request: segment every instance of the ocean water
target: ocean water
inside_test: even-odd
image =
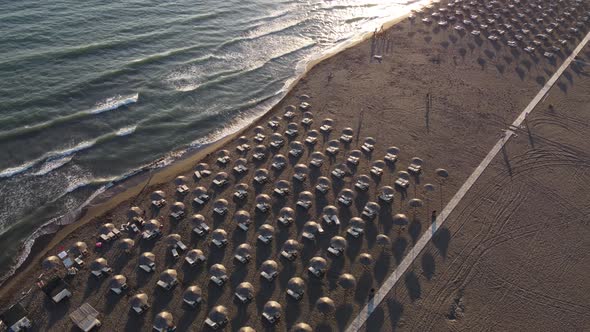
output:
[[[116,181],[123,179],[146,167],[160,167],[172,161],[188,149],[195,148],[242,126],[278,101],[305,63],[364,32],[371,31],[408,8],[412,2],[404,0],[236,0],[216,1],[204,0],[152,1],[148,0],[96,1],[55,0],[51,1],[27,0],[16,1],[0,0],[0,275],[11,272],[35,237],[54,229],[50,224],[72,222],[81,206]]]

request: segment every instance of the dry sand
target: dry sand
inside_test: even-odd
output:
[[[343,147],[335,160],[329,160],[302,186],[294,185],[287,200],[273,199],[273,212],[267,216],[254,214],[253,198],[259,193],[272,193],[273,183],[280,179],[292,180],[292,165],[309,162],[310,149],[281,174],[271,173],[272,182],[262,187],[252,186],[254,169],[270,166],[270,158],[259,164],[250,163],[249,174],[237,180],[232,173],[230,184],[220,191],[213,191],[213,200],[224,196],[232,203],[233,186],[241,181],[251,185],[248,202],[242,205],[231,203],[227,218],[213,219],[211,203],[201,210],[190,205],[192,194],[184,198],[189,214],[202,213],[213,226],[227,230],[230,242],[224,250],[212,249],[208,241],[192,236],[188,217],[179,222],[168,221],[168,206],[158,213],[165,218],[163,234],[180,233],[188,246],[203,249],[208,257],[206,267],[191,268],[171,258],[164,241],[141,241],[130,258],[115,248],[104,248],[87,258],[106,257],[116,273],[126,274],[131,288],[126,296],[116,296],[108,292],[108,280],[95,280],[86,268],[70,282],[75,295],[66,303],[54,305],[35,287],[23,301],[35,323],[35,330],[62,331],[73,328],[67,314],[87,301],[101,313],[102,331],[149,330],[154,316],[163,309],[171,311],[179,330],[200,330],[209,309],[218,304],[226,305],[231,313],[229,331],[248,325],[260,330],[271,329],[261,321],[261,309],[267,300],[277,300],[283,305],[283,318],[274,329],[282,331],[303,320],[318,330],[343,330],[366,301],[370,288],[379,286],[425,229],[431,210],[440,210],[494,144],[502,130],[522,110],[559,65],[542,58],[532,59],[525,53],[467,35],[462,37],[451,31],[405,20],[376,39],[367,41],[327,59],[313,68],[273,110],[259,120],[269,137],[272,131],[264,124],[273,116],[281,116],[287,105],[300,103],[298,96],[309,94],[315,120],[312,127],[317,130],[324,117],[336,120],[330,137],[321,137],[314,150],[323,151],[328,140],[337,138],[344,127],[353,127],[356,135],[350,147]],[[510,310],[515,319],[505,320],[508,309],[500,297],[490,300],[488,296],[523,294],[520,299],[543,302],[575,303],[574,310],[586,312],[580,301],[582,292],[551,294],[551,274],[545,269],[552,254],[553,270],[580,287],[588,284],[579,273],[585,248],[579,241],[567,242],[569,250],[559,246],[572,236],[582,240],[584,224],[576,218],[584,214],[581,201],[551,206],[548,202],[558,194],[566,199],[581,199],[587,191],[580,181],[571,180],[572,174],[585,174],[572,167],[561,178],[549,176],[547,163],[534,164],[544,157],[554,158],[557,135],[566,139],[573,150],[562,153],[563,158],[584,159],[583,147],[574,148],[580,134],[588,128],[571,114],[565,118],[549,114],[532,125],[540,146],[548,145],[548,152],[523,158],[520,182],[512,183],[502,158],[497,163],[498,180],[488,171],[460,211],[461,216],[441,230],[431,249],[431,257],[421,260],[428,271],[428,262],[434,262],[434,271],[419,272],[419,263],[405,280],[408,285],[420,284],[418,294],[411,286],[409,294],[401,284],[393,291],[385,309],[375,313],[368,330],[392,330],[392,324],[420,330],[454,329],[453,324],[464,322],[459,328],[482,329],[498,324],[498,329],[529,329],[532,325],[520,325],[528,311],[536,313],[530,304],[512,303],[522,311]],[[353,177],[335,185],[325,199],[316,199],[308,215],[298,210],[296,224],[287,229],[275,224],[277,211],[286,204],[294,208],[297,192],[312,190],[318,175],[328,176],[335,164],[345,161],[348,151],[359,147],[366,136],[376,137],[377,145],[371,156],[364,157],[354,176],[369,173],[371,161],[382,158],[390,145],[401,148],[400,161],[364,194],[358,195],[351,209],[340,209],[342,224],[339,229],[323,225],[327,232],[315,245],[307,244],[296,262],[289,263],[278,256],[282,242],[290,238],[300,239],[301,227],[306,220],[318,220],[322,206],[335,203],[335,194],[343,187],[353,188]],[[411,158],[417,156],[425,160],[423,176],[413,180],[405,198],[398,192],[391,208],[383,208],[377,220],[367,223],[365,237],[351,240],[343,258],[331,258],[326,253],[331,235],[345,235],[349,217],[360,215],[365,202],[376,199],[378,187],[393,184],[397,171],[406,169]],[[135,203],[149,212],[149,193],[157,189],[167,191],[169,206],[175,201],[173,177],[182,166],[159,177],[169,182],[144,190],[141,184],[125,196],[134,197],[102,215],[97,208],[97,217],[70,233],[62,231],[53,242],[66,248],[79,239],[92,244],[102,223],[126,223],[126,210]],[[543,105],[553,98],[567,102],[589,103],[583,89],[578,86],[585,74],[570,70]],[[40,272],[40,259],[30,262],[31,268],[17,275],[1,292],[3,306],[18,299],[21,291],[31,288]],[[207,267],[220,261],[229,269],[230,281],[222,290],[208,283]],[[203,288],[206,301],[194,311],[181,305],[182,290],[193,284]],[[140,318],[129,312],[128,297],[139,290],[148,293],[152,308]],[[181,284],[169,293],[155,287],[159,272],[169,267],[178,269]],[[299,303],[286,299],[285,284],[293,275],[306,279],[307,293]],[[233,290],[242,281],[250,281],[257,291],[253,302],[246,306],[234,305]],[[321,282],[305,272],[309,259],[315,255],[328,256],[329,270]],[[272,285],[260,279],[257,267],[269,257],[279,262],[280,275]],[[270,250],[256,245],[256,228],[266,221],[278,230]],[[157,254],[157,273],[149,276],[137,270],[138,253],[149,250]],[[247,235],[237,230],[230,216],[239,209],[249,210],[255,221]],[[253,261],[244,267],[233,260],[234,248],[246,241],[254,246]],[[336,314],[324,318],[313,309],[316,299],[327,295],[336,301]],[[340,273],[352,273],[358,280],[358,289],[347,294],[335,284]],[[526,154],[528,141],[523,133],[508,150],[509,161]],[[377,262],[371,269],[365,271],[355,259],[363,252],[371,253]],[[441,192],[433,171],[442,166],[452,174]],[[446,317],[455,298],[458,307],[470,305],[452,324]],[[387,234],[394,243],[385,252],[374,244],[377,234]],[[405,212],[413,221],[406,227],[392,225],[392,215]],[[415,196],[429,202],[428,207],[412,211],[406,202]],[[562,232],[527,233],[527,225],[538,231],[554,222]],[[238,158],[236,137],[230,137],[225,148],[232,152],[232,162]],[[496,242],[522,233],[521,241],[503,241],[514,247],[491,246]],[[516,254],[512,247],[536,249],[530,258]],[[437,190],[426,197],[422,187],[426,183],[436,183]],[[534,168],[550,181],[534,179]],[[210,186],[211,178],[189,184]],[[533,189],[542,183],[552,194]],[[241,134],[253,138],[252,126]],[[372,58],[372,53],[384,56],[381,63]],[[215,157],[205,156],[205,161],[214,166]],[[579,185],[576,196],[566,189]],[[522,226],[504,222],[514,217]],[[531,241],[545,239],[540,249]],[[432,98],[432,107],[426,107],[427,94]],[[512,205],[529,207],[521,213]],[[279,132],[284,132],[287,122],[282,120]],[[55,254],[58,249],[51,244],[48,253]],[[487,248],[501,248],[492,256]],[[563,262],[576,252],[569,264]],[[303,129],[297,139],[305,139]],[[214,173],[223,169],[215,164]],[[531,258],[546,258],[535,263]],[[295,122],[302,119],[299,110]],[[196,159],[184,162],[196,165]],[[287,155],[287,145],[280,152]]]

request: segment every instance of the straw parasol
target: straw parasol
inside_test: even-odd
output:
[[[209,273],[213,276],[220,278],[227,275],[227,270],[224,265],[220,264],[215,264],[210,267]]]
[[[127,214],[129,219],[136,217],[140,217],[142,214],[143,216],[143,211],[138,206],[134,206],[129,209]]]
[[[139,265],[150,265],[150,264],[155,262],[155,256],[153,253],[149,252],[145,252],[141,254],[139,258]]]
[[[127,238],[123,238],[125,239],[120,240],[118,244],[118,247],[122,250],[126,251],[130,251],[134,246],[135,245],[135,241],[133,239]]]
[[[356,280],[354,276],[352,274],[344,273],[338,279],[338,283],[343,289],[348,290],[352,289],[356,287]]]
[[[290,279],[289,280],[287,284],[287,289],[288,289],[298,294],[302,294],[305,290],[305,283],[303,279],[299,277],[294,277]]]
[[[249,299],[253,297],[254,293],[254,288],[252,284],[248,282],[242,282],[236,287],[236,291],[235,292],[240,296]]]
[[[317,310],[321,313],[325,315],[328,315],[332,313],[335,309],[335,304],[333,300],[328,297],[322,297],[317,300],[316,305]]]
[[[343,250],[346,248],[347,244],[347,243],[346,239],[340,236],[335,236],[331,238],[330,243],[331,246],[336,249]]]
[[[185,204],[181,202],[176,202],[172,205],[171,210],[174,212],[184,211],[185,209]]]
[[[235,213],[233,218],[236,223],[248,223],[250,220],[250,213],[244,210],[241,210]]]
[[[406,225],[410,222],[409,221],[408,217],[404,214],[397,214],[393,216],[393,223],[401,226],[402,225]]]
[[[153,326],[158,329],[166,331],[167,330],[174,327],[173,318],[172,314],[170,312],[166,311],[162,311],[154,318],[154,322]]]
[[[228,310],[225,306],[219,305],[214,307],[213,307],[208,316],[209,319],[216,323],[220,323],[227,320],[229,315],[229,311]]]
[[[138,293],[131,297],[130,302],[131,307],[138,308],[149,305],[148,304],[148,298],[147,294],[143,293]]]
[[[203,223],[205,223],[205,217],[203,215],[199,214],[195,214],[191,216],[191,221],[198,224]]]
[[[104,223],[99,229],[99,233],[105,235],[106,235],[112,232],[115,228],[114,224],[110,223]]]
[[[125,276],[123,275],[116,275],[111,278],[109,285],[110,288],[121,288],[125,285],[127,280]]]
[[[252,247],[247,243],[242,243],[244,244],[240,244],[236,249],[236,254],[244,257],[250,255],[252,251]]]
[[[173,283],[177,278],[177,271],[174,269],[165,269],[160,275],[159,281],[160,280],[168,284]]]
[[[283,250],[287,252],[294,252],[298,251],[300,246],[299,242],[293,239],[290,239],[286,241],[285,242],[283,245]]]
[[[86,243],[81,241],[78,241],[72,246],[70,250],[76,255],[82,255],[86,253],[88,249],[88,247]]]
[[[227,233],[225,230],[221,229],[215,229],[211,234],[212,238],[216,240],[221,242],[227,239]]]
[[[174,183],[179,186],[187,183],[187,179],[186,177],[181,175],[175,178]]]
[[[177,243],[181,241],[181,237],[180,235],[176,233],[172,233],[172,234],[167,235],[165,240],[168,246],[176,246],[177,244]]]
[[[48,270],[54,269],[60,266],[61,264],[61,260],[56,256],[49,256],[43,260],[42,265],[43,269]]]
[[[256,332],[256,330],[254,328],[247,326],[243,327],[242,327],[237,331],[240,332]]]
[[[258,233],[264,237],[272,236],[273,235],[275,230],[273,226],[269,224],[264,224],[260,226],[258,230]]]
[[[377,234],[376,241],[377,245],[378,245],[384,249],[390,246],[391,245],[391,241],[389,237],[388,236],[383,234],[379,234],[378,236]]]
[[[362,253],[359,257],[358,259],[360,264],[361,264],[365,267],[366,267],[370,266],[373,262],[374,261],[372,256],[368,253]]]
[[[309,265],[316,270],[320,271],[324,271],[327,268],[328,264],[325,258],[317,256],[311,259]]]
[[[153,231],[161,228],[161,224],[158,220],[154,219],[152,219],[144,223],[144,229],[147,231]]]
[[[269,301],[264,305],[263,310],[263,312],[272,317],[274,317],[278,315],[280,315],[281,310],[281,306],[278,302],[274,301]]]
[[[276,261],[272,260],[267,260],[263,262],[260,268],[263,272],[265,272],[270,275],[278,271],[278,265]]]
[[[154,200],[159,200],[167,198],[165,192],[161,190],[156,190],[158,191],[154,191],[151,195],[151,199]]]
[[[195,302],[199,300],[202,296],[202,291],[200,287],[195,285],[191,286],[190,286],[184,291],[183,295],[183,299],[187,301],[188,302]]]
[[[279,215],[281,217],[294,218],[295,214],[295,212],[292,208],[286,207],[284,207],[280,210]]]
[[[108,263],[106,259],[101,257],[100,257],[91,262],[90,267],[91,271],[100,271],[108,266]]]

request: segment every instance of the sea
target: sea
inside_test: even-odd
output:
[[[185,154],[240,129],[272,107],[305,71],[309,63],[347,45],[386,22],[406,13],[417,2],[404,0],[180,0],[170,1],[136,0],[105,1],[91,0],[0,0],[0,275],[2,280],[11,274],[27,257],[34,239],[46,233],[55,231],[59,225],[75,222],[81,208],[99,194],[114,185],[147,169],[165,167]]]

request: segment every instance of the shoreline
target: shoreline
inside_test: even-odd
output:
[[[55,224],[51,225],[45,224],[40,227],[57,226],[58,230],[54,232],[41,235],[33,240],[28,254],[15,269],[10,268],[0,281],[0,298],[4,295],[7,289],[12,288],[14,281],[20,273],[26,273],[34,263],[39,261],[52,248],[77,229],[126,201],[136,194],[140,194],[144,189],[170,181],[178,174],[189,170],[194,164],[210,155],[213,151],[236,138],[242,133],[256,125],[259,119],[270,113],[273,109],[290,95],[294,87],[316,66],[328,59],[346,50],[364,42],[373,36],[373,31],[364,31],[328,49],[309,60],[302,59],[296,66],[295,74],[293,78],[286,81],[283,88],[278,93],[275,101],[262,112],[256,112],[248,119],[246,123],[233,132],[218,139],[204,144],[192,150],[190,145],[183,149],[176,151],[171,151],[170,155],[182,151],[182,156],[161,168],[150,168],[166,158],[166,156],[154,161],[143,169],[138,169],[137,173],[108,188],[85,205],[81,205],[81,215],[73,222],[65,225]],[[407,18],[412,11],[433,2],[432,0],[419,0],[404,7],[402,12],[381,23],[382,30],[387,30]],[[25,239],[21,246],[18,257],[20,257],[27,244]],[[215,137],[218,133],[214,132],[203,138],[207,141],[207,137]],[[144,177],[155,171],[148,179]],[[38,245],[39,241],[46,245]],[[143,190],[138,190],[140,186]],[[152,181],[155,177],[156,181]]]

